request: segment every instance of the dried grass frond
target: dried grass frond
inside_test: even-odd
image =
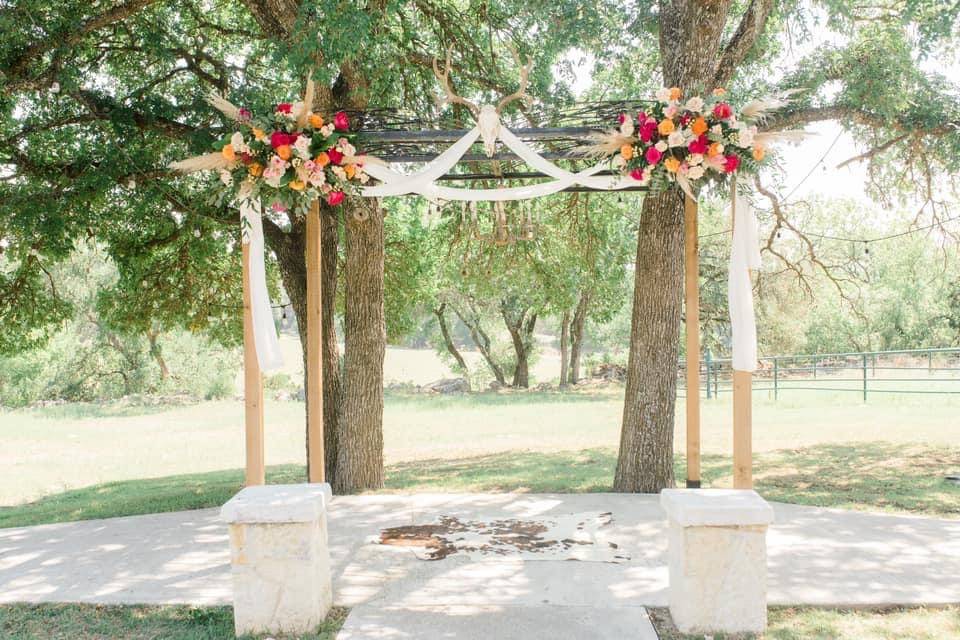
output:
[[[205,98],[208,103],[215,108],[220,111],[226,116],[231,119],[237,121],[241,120],[239,107],[234,105],[222,96],[217,93],[212,91]]]
[[[617,130],[610,130],[606,132],[590,134],[589,138],[593,143],[582,147],[577,150],[578,155],[593,158],[604,158],[614,155],[619,152],[624,145],[632,145],[637,142],[637,138],[630,136],[625,136]]]
[[[207,154],[201,155],[170,163],[169,167],[173,170],[184,174],[229,168],[234,163],[228,160],[219,152],[212,152]]]

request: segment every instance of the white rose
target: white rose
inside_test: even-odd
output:
[[[703,160],[703,154],[692,154],[687,157],[687,163],[692,166],[700,165]]]
[[[719,124],[715,124],[711,129],[712,133],[717,136],[721,136],[723,132],[722,127],[723,126]]]
[[[688,100],[685,106],[686,109],[693,112],[700,112],[704,105],[704,100],[697,96],[698,97],[693,97]]]
[[[240,132],[236,132],[231,136],[230,143],[235,152],[239,153],[248,152],[249,149],[244,140],[243,136]]]
[[[674,147],[683,146],[685,143],[685,138],[684,134],[680,131],[675,131],[670,133],[667,140],[669,147]]]
[[[225,169],[221,169],[219,173],[220,175],[220,179],[223,184],[228,186],[232,184],[232,177],[230,172]]]
[[[666,103],[670,101],[670,89],[666,88],[662,88],[655,93],[656,97],[658,101]]]
[[[662,140],[661,140],[656,143],[655,148],[662,153],[666,151],[669,147],[667,142]]]
[[[620,132],[622,136],[628,137],[632,136],[634,132],[634,126],[632,118],[626,116],[620,126]]]
[[[690,166],[687,175],[689,179],[696,180],[701,178],[704,174],[705,170],[702,165],[697,165],[695,166]]]
[[[301,135],[296,140],[293,147],[299,157],[306,159],[310,159],[310,145],[311,141],[309,137]]]

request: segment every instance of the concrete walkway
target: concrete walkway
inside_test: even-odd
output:
[[[502,637],[496,629],[542,628],[545,637],[576,636],[556,631],[581,629],[590,637],[624,637],[621,630],[645,628],[645,606],[665,606],[667,581],[665,525],[656,496],[613,494],[557,495],[511,494],[422,494],[414,496],[378,495],[335,498],[328,515],[336,604],[354,608],[340,637],[352,640],[370,637],[424,637],[417,625],[444,623],[458,638],[483,637]],[[0,530],[0,602],[190,603],[225,604],[230,602],[228,539],[215,509]],[[960,521],[824,509],[776,504],[776,523],[769,531],[769,600],[771,604],[857,605],[958,603],[960,594]],[[431,523],[443,516],[476,521],[555,518],[599,511],[613,514],[597,542],[618,549],[618,562],[569,560],[508,553],[479,558],[457,553],[436,561],[419,560],[414,549],[375,544],[383,528]]]

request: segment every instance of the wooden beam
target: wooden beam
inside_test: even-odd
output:
[[[306,229],[307,322],[306,330],[307,340],[307,380],[306,397],[308,412],[308,462],[309,474],[308,481],[312,483],[321,483],[325,481],[325,464],[322,385],[323,379],[322,346],[321,267],[322,253],[320,207],[318,200],[314,200],[307,216]]]
[[[261,485],[265,483],[263,388],[261,372],[255,349],[252,311],[250,273],[250,246],[246,242],[242,245],[244,357],[245,438],[246,463],[245,468],[245,486]]]
[[[733,441],[733,483],[735,489],[753,489],[752,468],[752,373],[747,371],[741,371],[733,370]]]
[[[686,450],[687,472],[686,487],[698,489],[701,485],[701,443],[699,366],[700,364],[699,279],[698,230],[698,206],[696,201],[687,196],[685,200],[684,233],[685,277],[686,387]]]

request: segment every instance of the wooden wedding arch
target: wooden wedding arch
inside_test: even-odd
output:
[[[453,94],[446,82],[446,72],[436,72],[448,95],[438,101],[459,105],[460,117],[436,122],[424,122],[389,109],[373,109],[349,114],[360,135],[364,152],[389,165],[429,165],[473,130],[463,128],[467,115],[479,124],[492,108],[499,114],[508,101],[523,99],[526,80],[522,70],[520,90],[493,107],[479,107]],[[322,243],[319,201],[314,200],[307,215],[305,256],[307,283],[306,320],[306,401],[310,408],[307,422],[309,483],[325,482],[321,284]],[[570,152],[589,141],[590,136],[609,127],[619,113],[635,112],[650,100],[591,103],[551,114],[526,108],[517,122],[502,122],[502,132],[529,145],[535,145],[540,158],[550,161],[583,161]],[[698,488],[701,483],[700,353],[698,203],[688,195],[684,195],[684,308],[686,343],[686,429],[687,487]],[[243,295],[246,486],[265,483],[263,380],[254,340],[249,244],[243,244]],[[503,164],[528,164],[529,156],[509,149],[490,148],[487,136],[478,137],[457,160],[457,168],[436,176],[435,182],[484,182],[536,184],[552,177],[543,171],[504,170]],[[752,489],[752,372],[735,370],[733,374],[733,484],[738,489]],[[621,181],[615,172],[603,171],[563,187],[560,191],[647,191],[646,187]],[[616,188],[602,187],[593,179],[605,176]]]

